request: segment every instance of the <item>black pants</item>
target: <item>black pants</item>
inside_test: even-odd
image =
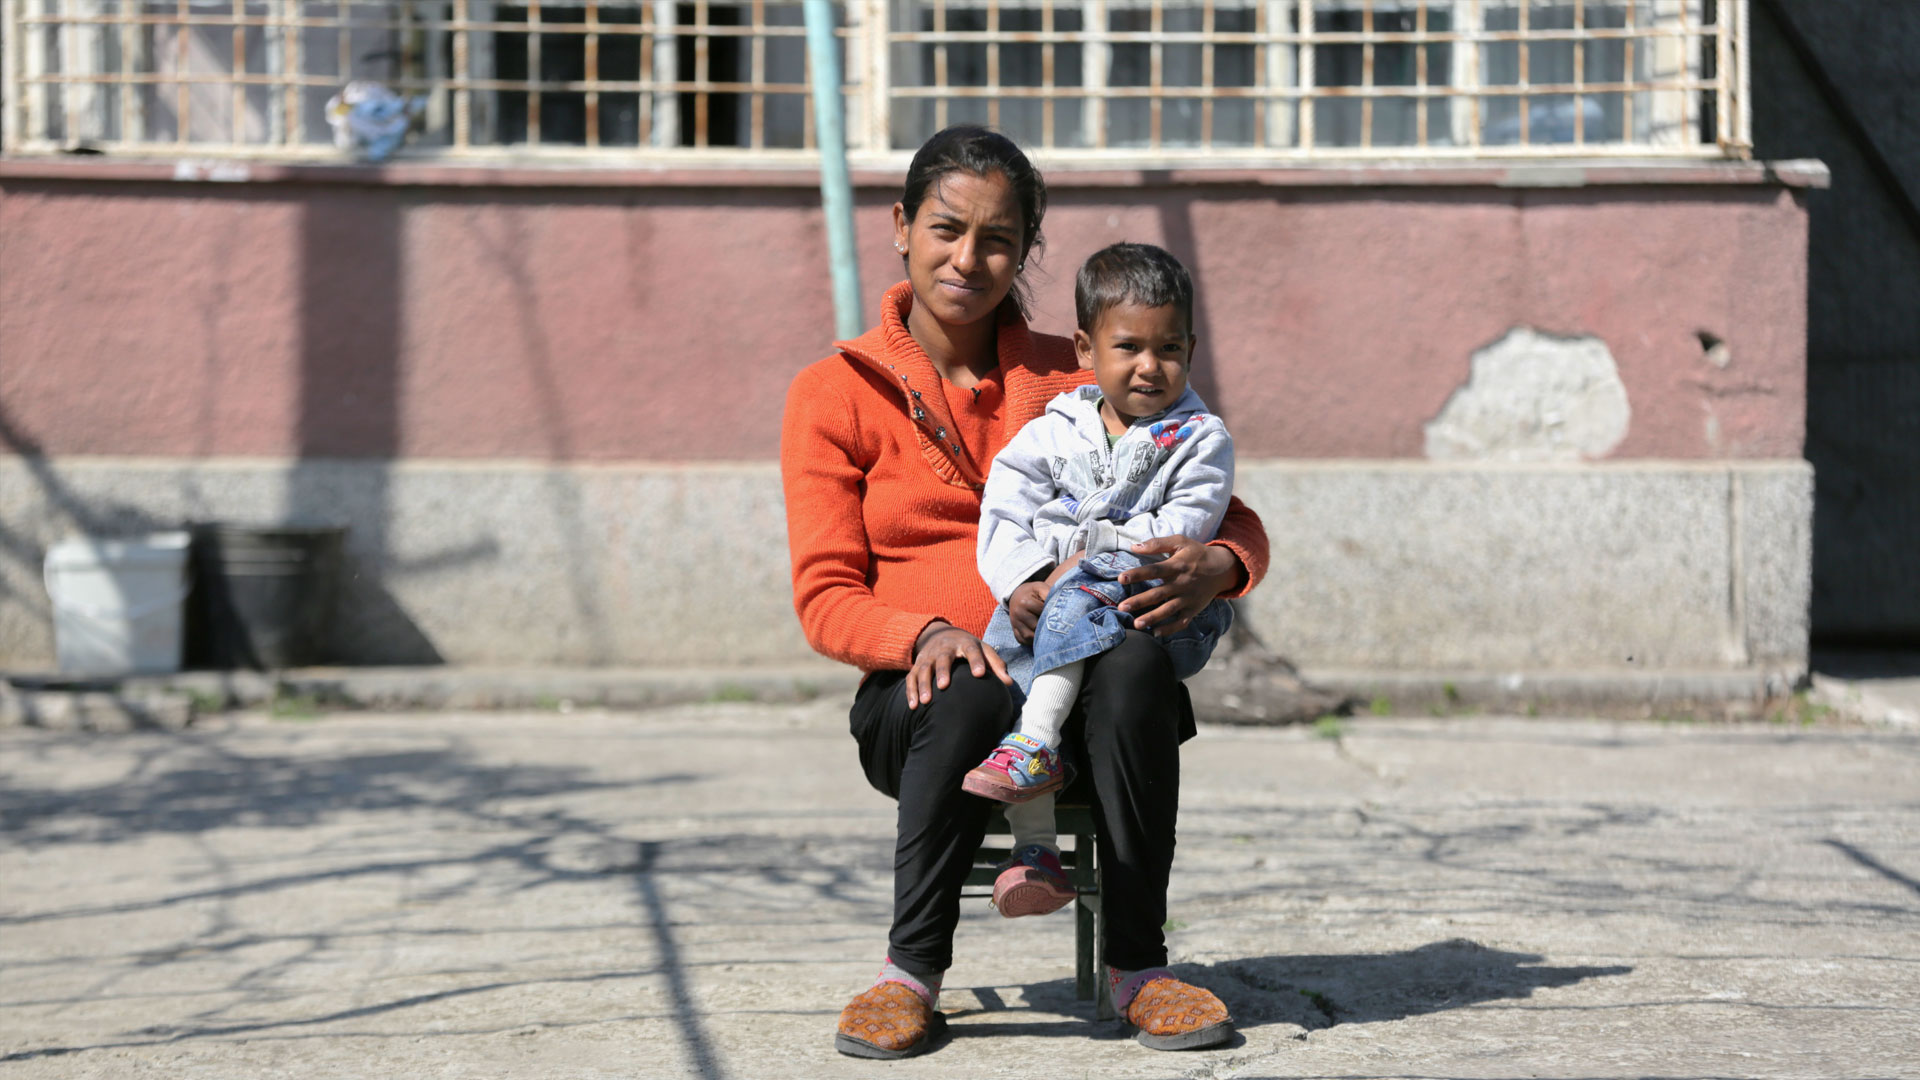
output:
[[[1065,752],[1077,776],[1062,798],[1092,800],[1099,815],[1098,855],[1103,869],[1106,962],[1130,970],[1165,964],[1166,893],[1174,849],[1179,786],[1179,744],[1195,732],[1187,689],[1174,677],[1165,648],[1145,632],[1131,631],[1118,647],[1089,661],[1078,700],[1064,729]],[[865,773],[872,786],[898,801],[894,920],[888,941],[891,960],[912,973],[933,974],[950,968],[961,889],[983,835],[990,802],[960,790],[961,779],[1010,731],[1016,714],[1007,688],[991,675],[977,680],[963,664],[953,672],[950,687],[914,710],[905,706],[904,672],[876,672],[862,683],[849,717]]]

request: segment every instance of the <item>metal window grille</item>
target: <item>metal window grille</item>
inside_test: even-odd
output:
[[[1746,0],[856,0],[838,5],[849,140],[861,161],[894,164],[938,128],[960,120],[995,124],[1051,160],[1235,161],[1500,156],[1745,156],[1749,149]],[[381,0],[0,0],[4,147],[11,152],[76,151],[334,157],[325,104],[348,80],[375,80],[424,103],[405,154],[424,157],[562,154],[626,159],[805,160],[815,146],[803,23],[799,0]]]

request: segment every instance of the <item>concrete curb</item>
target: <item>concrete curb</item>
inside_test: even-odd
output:
[[[274,673],[205,671],[114,679],[81,679],[20,675],[0,683],[0,727],[28,726],[72,730],[179,729],[196,715],[232,708],[269,708],[295,716],[327,708],[363,710],[496,709],[571,711],[576,708],[640,709],[701,702],[804,702],[820,698],[851,699],[860,674],[847,666],[824,663],[734,668],[525,669],[441,666],[294,669]],[[1798,680],[1786,674],[1758,671],[1606,672],[1395,672],[1332,670],[1216,684],[1227,673],[1210,669],[1194,681],[1195,700],[1206,721],[1259,725],[1312,721],[1296,707],[1301,683],[1362,709],[1381,701],[1397,712],[1475,710],[1525,712],[1717,709],[1752,712],[1793,692]]]
[[[1389,672],[1324,669],[1310,674],[1311,681],[1364,703],[1383,699],[1396,709],[1471,708],[1525,711],[1530,705],[1544,711],[1578,709],[1609,711],[1624,708],[1682,709],[1692,707],[1762,706],[1792,694],[1806,681],[1803,674],[1760,670],[1570,671],[1505,672]]]
[[[202,671],[109,679],[15,676],[0,685],[0,725],[87,729],[182,727],[187,721],[171,722],[182,710],[190,715],[235,708],[272,708],[292,715],[327,708],[391,711],[459,709],[571,710],[592,707],[639,709],[709,701],[804,702],[825,695],[851,697],[860,675],[851,668],[825,664],[695,669],[528,669],[452,667],[312,668],[274,672]],[[149,718],[164,714],[171,721],[163,724]]]

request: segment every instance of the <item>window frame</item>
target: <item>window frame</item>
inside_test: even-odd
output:
[[[847,0],[840,14],[849,156],[856,168],[901,168],[912,153],[899,118],[912,103],[931,101],[936,122],[957,101],[984,100],[989,121],[1005,101],[1039,100],[1046,118],[1040,138],[1022,140],[1049,165],[1143,168],[1565,158],[1739,160],[1751,157],[1747,0],[1087,0]],[[741,168],[806,166],[817,160],[807,83],[769,82],[765,57],[769,39],[804,35],[803,28],[766,21],[767,10],[799,10],[794,0],[522,0],[435,0],[446,20],[416,18],[426,0],[388,0],[384,19],[355,21],[340,13],[376,6],[364,0],[0,0],[0,151],[17,157],[95,149],[118,156],[338,161],[343,152],[315,138],[312,97],[344,84],[339,74],[309,74],[301,42],[308,29],[333,29],[343,52],[354,29],[409,27],[445,39],[419,53],[426,66],[391,83],[403,92],[426,92],[429,130],[447,133],[443,144],[410,143],[396,159],[472,163],[568,162]],[[1633,141],[1634,120],[1622,124],[1623,142],[1532,142],[1531,107],[1549,95],[1573,98],[1573,131],[1584,137],[1588,100],[1618,93],[1631,119],[1636,94],[1680,108],[1665,138]],[[538,136],[542,93],[578,94],[586,101],[583,143],[492,143],[475,102],[500,93],[527,94],[528,130]],[[227,72],[137,71],[128,58],[137,27],[169,27],[181,42],[194,27],[233,32]],[[507,33],[527,38],[529,73],[538,71],[540,40],[563,34],[585,34],[593,79],[509,81],[477,68]],[[1536,45],[1572,41],[1574,82],[1548,85],[1508,84],[1481,82],[1484,50],[1519,36],[1523,57]],[[1202,132],[1209,136],[1218,101],[1249,101],[1255,117],[1251,144],[1170,145],[1162,118],[1168,101],[1199,100]],[[672,43],[696,38],[696,64],[708,59],[714,41],[743,37],[752,56],[747,82],[716,83],[701,69],[664,79],[648,63]],[[74,117],[115,95],[121,135],[134,125],[144,84],[177,99],[172,139],[105,138],[113,123],[75,124]],[[634,144],[601,144],[598,105],[614,92],[637,97],[643,119]],[[1416,11],[1419,28],[1411,32],[1320,29],[1315,14],[1334,7],[1361,12],[1368,29],[1379,11]],[[1372,145],[1377,101],[1413,101],[1419,135],[1414,145]],[[194,138],[191,87],[227,88],[229,139]],[[1317,136],[1315,113],[1334,100],[1359,101],[1361,145],[1328,145]],[[598,67],[598,40],[614,34],[640,36],[641,78],[611,81]],[[1674,30],[1584,26],[1584,11],[1621,7],[1683,13]],[[1145,145],[1105,146],[1114,102],[1145,101],[1152,134]],[[1002,46],[1041,47],[1046,71],[1039,86],[997,85]],[[801,147],[767,146],[766,104],[774,94],[800,98]],[[1318,51],[1356,46],[1364,51],[1364,85],[1316,84]],[[1593,42],[1625,40],[1624,84],[1587,84],[1582,67]],[[713,101],[730,94],[747,113],[745,145],[706,145]],[[1498,97],[1520,101],[1519,138],[1512,144],[1487,144],[1480,103]],[[1378,49],[1413,48],[1421,74],[1414,85],[1369,83]],[[940,84],[952,48],[986,48],[988,78],[982,87]],[[1634,71],[1636,42],[1675,42],[1679,76],[1641,80]],[[1216,49],[1251,46],[1255,86],[1214,86]],[[1146,47],[1152,71],[1147,86],[1109,86],[1115,47]],[[1165,49],[1198,44],[1204,73],[1199,87],[1164,83]],[[1048,28],[1062,10],[1082,11],[1081,30],[1001,31],[1001,12],[1037,10]],[[1056,145],[1056,102],[1078,101],[1090,146]],[[934,79],[896,85],[896,59],[913,47],[933,50]],[[89,71],[82,54],[108,51],[85,40],[96,26],[101,40],[117,34],[120,69]],[[1531,30],[1527,13],[1554,6],[1575,11],[1573,30]],[[1444,101],[1452,130],[1472,133],[1457,146],[1431,138],[1433,101]],[[1219,10],[1256,10],[1253,32],[1214,31]],[[544,7],[586,10],[584,30],[538,20]],[[1113,31],[1107,19],[1115,9],[1147,12],[1148,30]],[[952,12],[984,12],[986,34],[943,28]],[[1061,46],[1079,49],[1080,84],[1059,83]],[[697,99],[690,146],[676,125],[681,93]],[[1167,31],[1167,11],[1200,11],[1201,31]],[[753,22],[725,31],[712,20],[719,7],[753,12]],[[250,105],[264,92],[263,141],[246,141]],[[1450,47],[1453,69],[1438,83],[1427,58],[1437,44]],[[1520,31],[1487,30],[1487,13],[1518,10]],[[639,23],[599,23],[595,10],[638,8]],[[270,43],[259,72],[248,71],[250,33]],[[1432,12],[1472,15],[1467,25],[1431,30]],[[669,12],[696,16],[662,35],[657,19]],[[529,9],[528,23],[499,22],[500,8]],[[332,20],[305,17],[322,6],[338,13]],[[907,18],[931,12],[933,30]],[[1274,119],[1291,112],[1291,133]],[[1276,13],[1297,21],[1275,27]]]

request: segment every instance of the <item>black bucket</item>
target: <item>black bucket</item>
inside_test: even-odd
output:
[[[244,668],[266,670],[313,665],[324,661],[328,630],[337,589],[346,529],[342,527],[285,525],[253,527],[206,523],[193,528],[196,596],[189,665],[223,670]]]

